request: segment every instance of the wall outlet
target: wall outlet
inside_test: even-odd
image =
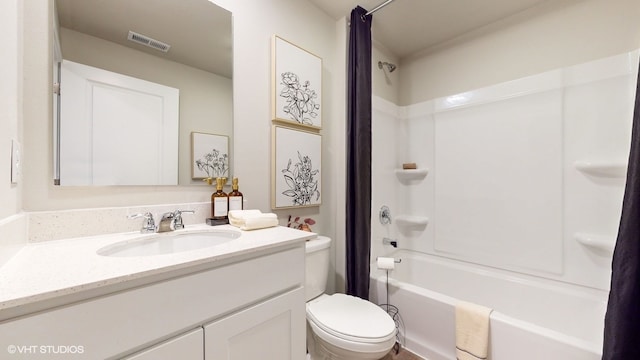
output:
[[[21,176],[21,167],[22,169],[21,160],[21,144],[17,141],[12,139],[11,156],[11,184],[18,184],[19,180]]]

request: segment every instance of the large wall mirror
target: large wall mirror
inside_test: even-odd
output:
[[[177,185],[204,184],[202,178],[208,175],[231,177],[232,145],[233,141],[232,66],[233,62],[232,13],[206,0],[55,0],[54,81],[60,83],[60,96],[54,95],[54,130],[55,183],[62,186],[121,185]],[[222,173],[215,173],[211,161],[227,160]]]

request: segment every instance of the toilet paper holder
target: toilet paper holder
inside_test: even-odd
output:
[[[402,261],[402,259],[401,258],[397,259],[394,258],[394,263],[401,263]],[[376,257],[376,261],[377,261],[379,257]]]

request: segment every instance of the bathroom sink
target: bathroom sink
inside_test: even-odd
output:
[[[98,255],[114,257],[129,257],[150,256],[183,252],[207,248],[223,244],[239,237],[241,233],[229,230],[217,230],[219,231],[195,232],[171,233],[166,233],[147,235],[140,238],[118,242],[101,248],[96,251]]]

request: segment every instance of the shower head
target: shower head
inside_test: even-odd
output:
[[[379,69],[383,69],[383,67],[386,67],[390,73],[396,70],[396,65],[391,63],[378,61],[378,67]]]

